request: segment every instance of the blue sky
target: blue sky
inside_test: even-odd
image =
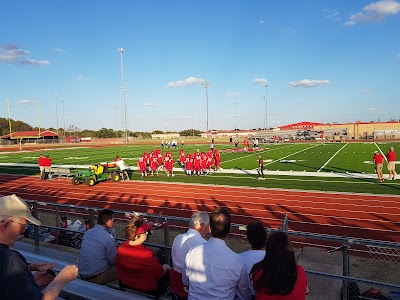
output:
[[[2,3],[0,14],[0,117],[7,117],[7,97],[10,103],[11,117],[35,126],[38,122],[35,100],[39,102],[41,127],[56,127],[58,114],[58,127],[74,125],[81,129],[121,128],[121,114],[122,102],[120,56],[118,48],[124,48],[123,59],[128,129],[134,131],[178,131],[191,128],[206,130],[206,90],[201,83],[210,82],[208,90],[208,117],[209,129],[234,129],[236,121],[239,129],[264,127],[265,118],[265,95],[267,99],[267,125],[273,127],[302,121],[323,122],[385,121],[400,118],[400,1],[297,0],[255,1],[226,0],[202,1],[179,0],[63,1],[49,0],[33,1],[21,0]]]

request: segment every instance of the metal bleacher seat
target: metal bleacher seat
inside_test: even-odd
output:
[[[109,299],[118,300],[143,300],[148,298],[142,295],[133,293],[129,293],[111,288],[107,286],[99,285],[89,282],[88,282],[78,278],[68,283],[67,283],[60,294],[58,299],[74,299],[78,300],[82,299],[89,300],[111,300]],[[71,264],[71,262],[62,261],[58,259],[54,259],[53,257],[48,257],[24,250],[17,249],[25,258],[29,262],[51,262],[58,261],[54,271],[58,272],[67,265]]]

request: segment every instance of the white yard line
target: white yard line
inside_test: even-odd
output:
[[[342,147],[328,160],[317,172],[320,172],[333,158],[345,147],[350,143],[347,143]]]
[[[387,158],[385,154],[384,154],[382,150],[376,143],[375,141],[374,144],[377,148],[378,148],[379,152],[383,155],[386,162],[387,162]]]
[[[296,154],[312,148],[319,146],[320,145],[313,145],[313,146],[303,149],[294,153],[292,153],[284,157],[278,159],[267,164],[264,164],[264,166],[271,164],[277,161],[279,161],[286,158]]]
[[[266,152],[268,153],[272,151],[283,149],[294,145],[288,145],[286,146],[280,147],[276,149],[266,148],[263,150],[251,153],[248,155],[243,156],[228,160],[223,161],[222,163],[230,162],[233,161],[241,159],[246,157],[251,156],[256,154],[258,157],[258,154],[262,154]],[[234,153],[233,151],[232,153]]]

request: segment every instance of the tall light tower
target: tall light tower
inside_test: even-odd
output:
[[[55,95],[56,99],[56,125],[57,135],[59,134],[59,130],[58,117],[58,93],[53,94]]]
[[[64,137],[66,139],[65,123],[65,119],[64,108],[64,100],[62,100],[62,104],[63,118],[63,123]]]
[[[235,120],[236,126],[235,124],[236,137],[237,135],[238,125],[237,116],[238,118],[237,111],[237,101],[235,104]]]
[[[123,58],[124,48],[118,48],[118,52],[120,53],[121,75],[121,82],[122,102],[122,120],[121,122],[123,134],[123,140],[126,144],[128,141],[127,120],[126,100],[126,88],[127,88],[124,81],[124,77]]]
[[[204,89],[205,87],[206,93],[206,131],[208,135],[209,128],[208,113],[208,89],[211,85],[211,83],[209,82],[203,82],[202,85]]]
[[[268,129],[267,122],[267,91],[268,85],[266,82],[265,86],[266,90],[265,99],[265,124],[264,126],[266,127],[264,127],[266,131]]]

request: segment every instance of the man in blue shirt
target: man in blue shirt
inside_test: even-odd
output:
[[[84,233],[82,242],[79,260],[78,262],[79,274],[84,280],[99,284],[106,284],[117,279],[117,275],[115,267],[116,246],[115,239],[109,231],[112,228],[114,216],[113,210],[105,209],[98,214],[98,224]]]

